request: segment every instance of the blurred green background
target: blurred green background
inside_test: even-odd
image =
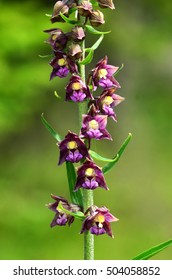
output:
[[[115,141],[98,141],[93,143],[94,150],[107,157],[114,155],[130,131],[133,135],[133,139],[117,166],[105,177],[111,192],[100,189],[95,190],[95,203],[99,206],[106,205],[120,221],[111,225],[116,238],[112,239],[106,235],[95,238],[95,259],[130,259],[149,247],[165,241],[172,237],[172,176],[171,166],[172,152],[171,146],[172,140],[172,98],[171,94],[172,80],[172,18],[171,14],[172,4],[171,0],[115,1],[116,11],[105,10],[106,25],[102,29],[113,31],[107,35],[96,54],[92,68],[106,53],[109,57],[109,63],[120,66],[123,62],[125,66],[117,78],[122,86],[118,93],[127,99],[116,108],[118,123],[109,120],[108,129]],[[76,221],[71,228],[63,227],[50,228],[49,225],[53,217],[53,213],[45,208],[45,204],[52,201],[50,197],[51,193],[63,196],[69,199],[65,174],[65,166],[57,167],[58,155],[58,149],[54,140],[41,123],[40,116],[42,112],[55,129],[62,135],[66,134],[68,129],[79,132],[77,105],[64,103],[64,87],[69,79],[57,79],[49,82],[50,67],[48,63],[50,58],[40,59],[39,54],[43,55],[51,53],[48,45],[43,43],[48,37],[41,31],[52,26],[45,14],[51,14],[54,1],[28,1],[1,1],[0,30],[1,34],[0,61],[0,171],[0,259],[83,259],[83,236],[79,234],[80,222]],[[153,259],[172,259],[172,249],[168,248]],[[61,101],[54,96],[54,89],[62,97]],[[96,36],[86,43],[89,47]]]

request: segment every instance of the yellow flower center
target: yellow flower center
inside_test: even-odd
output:
[[[98,72],[99,79],[100,78],[106,78],[107,73],[108,73],[106,69],[100,69]]]
[[[64,58],[60,58],[58,61],[58,65],[61,66],[67,65],[66,64],[66,60]]]
[[[109,104],[113,103],[113,98],[111,96],[107,96],[103,99],[102,103],[106,105],[111,105]]]
[[[95,172],[93,168],[87,168],[85,172],[85,175],[88,176],[94,176],[95,174]]]
[[[54,42],[57,38],[59,34],[56,34],[52,35],[52,39]]]
[[[105,221],[105,217],[103,215],[99,214],[95,217],[94,221],[100,223],[101,224]]]
[[[72,84],[72,89],[75,90],[80,90],[82,87],[80,83],[78,82]]]
[[[99,128],[99,124],[98,123],[96,120],[91,120],[89,123],[89,128],[90,128],[95,130]]]
[[[67,143],[67,147],[69,150],[76,149],[77,149],[77,143],[75,141],[71,141]]]

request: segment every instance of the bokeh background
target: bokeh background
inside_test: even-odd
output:
[[[109,63],[120,66],[123,62],[125,66],[117,78],[123,87],[117,92],[127,99],[116,109],[118,124],[109,119],[108,129],[113,137],[114,141],[98,141],[93,144],[94,150],[107,157],[113,156],[117,151],[129,132],[133,133],[133,138],[120,161],[116,166],[106,177],[110,192],[106,192],[102,189],[95,190],[95,203],[100,206],[105,205],[121,220],[112,226],[115,235],[114,239],[104,236],[95,238],[95,259],[130,259],[147,248],[170,239],[172,235],[172,173],[171,167],[172,151],[171,147],[172,139],[172,37],[172,2],[168,0],[141,0],[122,1],[115,0],[116,11],[105,10],[106,25],[102,29],[113,31],[107,35],[96,54],[92,68],[105,54],[109,56]],[[56,194],[69,198],[65,173],[65,166],[57,166],[59,152],[54,140],[41,123],[40,117],[42,112],[51,124],[61,135],[65,135],[68,129],[78,133],[79,129],[78,120],[78,113],[76,104],[64,103],[64,87],[69,79],[62,80],[57,78],[49,82],[50,67],[48,64],[49,58],[40,59],[39,54],[43,55],[50,54],[50,47],[44,43],[47,37],[42,31],[52,26],[45,14],[51,14],[55,1],[5,1],[1,0],[0,33],[1,42],[0,53],[0,169],[0,259],[83,259],[83,236],[79,234],[80,222],[76,221],[71,228],[63,227],[50,228],[49,226],[54,214],[44,206],[47,202],[51,202],[50,193]],[[172,249],[168,248],[153,259],[172,259]],[[55,89],[62,98],[58,100],[54,95]],[[89,46],[98,38],[90,38]]]

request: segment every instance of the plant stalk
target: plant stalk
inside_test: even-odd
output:
[[[88,231],[84,233],[84,260],[94,260],[94,235]],[[90,190],[83,189],[83,208],[84,212],[91,206],[94,204],[93,199],[93,192],[94,191]],[[85,102],[79,103],[79,120],[81,126],[82,124],[82,115],[87,113],[88,109],[88,105],[87,101],[83,101]],[[80,75],[84,83],[85,83],[85,65],[80,65],[80,70],[79,68],[80,74]],[[85,57],[85,41],[84,39],[81,46],[83,54],[82,59],[86,58]]]

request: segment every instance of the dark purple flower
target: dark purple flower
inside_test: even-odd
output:
[[[86,217],[86,218],[83,223],[81,231],[81,233],[83,233],[89,230],[92,233],[90,234],[99,235],[107,233],[110,237],[113,237],[113,235],[110,224],[111,222],[115,222],[119,220],[118,219],[112,215],[106,207],[103,207],[99,208],[96,206],[92,206],[94,207],[90,207],[86,212],[86,213],[90,212],[90,215]]]
[[[92,190],[98,188],[96,187],[101,187],[107,190],[108,190],[108,188],[106,184],[105,179],[102,172],[101,168],[99,167],[93,162],[89,160],[85,161],[82,166],[78,168],[77,173],[77,179],[75,187],[75,190],[78,190],[79,188],[92,189]]]
[[[50,76],[50,80],[57,76],[61,78],[62,78],[67,76],[69,72],[76,73],[78,72],[77,66],[76,65],[65,53],[58,51],[56,52],[55,53],[55,57],[51,60],[50,64],[53,68],[53,69]]]
[[[51,195],[51,196],[55,201],[54,203],[50,203],[46,205],[48,208],[54,212],[55,212],[55,215],[50,225],[52,227],[57,226],[55,225],[63,226],[67,224],[68,222],[68,225],[72,225],[70,224],[73,223],[74,219],[75,218],[71,215],[64,212],[58,207],[60,202],[62,206],[62,207],[67,210],[71,212],[76,212],[81,210],[79,206],[78,205],[70,204],[69,204],[67,200],[62,197],[54,195]]]
[[[124,98],[120,96],[115,94],[116,88],[112,87],[114,88],[109,88],[103,91],[99,98],[97,100],[97,104],[99,109],[101,113],[108,116],[108,117],[112,117],[112,119],[116,121],[116,115],[113,110],[113,106],[114,107],[121,103],[124,99]]]
[[[86,99],[88,98],[92,99],[93,98],[87,85],[85,85],[80,76],[74,75],[71,78],[69,83],[66,88],[66,101],[70,101],[71,100],[75,102],[81,102]]]
[[[51,45],[54,51],[63,50],[66,46],[68,40],[68,36],[65,34],[64,34],[62,30],[58,28],[51,28],[53,29],[45,30],[43,31],[47,33],[51,35],[50,36],[46,42]]]
[[[59,165],[66,161],[73,162],[73,163],[78,162],[82,159],[83,159],[90,156],[89,155],[87,148],[85,144],[78,136],[78,135],[69,131],[64,140],[63,140],[58,144],[60,151]]]
[[[100,115],[96,113],[96,109],[94,105],[92,105],[88,115],[83,115],[82,120],[82,125],[81,129],[80,136],[86,138],[91,139],[93,138],[97,140],[103,139],[107,139],[112,140],[111,136],[110,135],[106,129],[105,130],[107,123],[107,116],[105,115]]]
[[[105,58],[104,58],[98,62],[96,66],[92,71],[92,77],[93,87],[96,89],[97,86],[100,86],[106,89],[106,88],[113,87],[120,88],[120,86],[116,79],[113,76],[113,74],[120,68],[110,65],[107,64],[108,59],[106,55]]]

